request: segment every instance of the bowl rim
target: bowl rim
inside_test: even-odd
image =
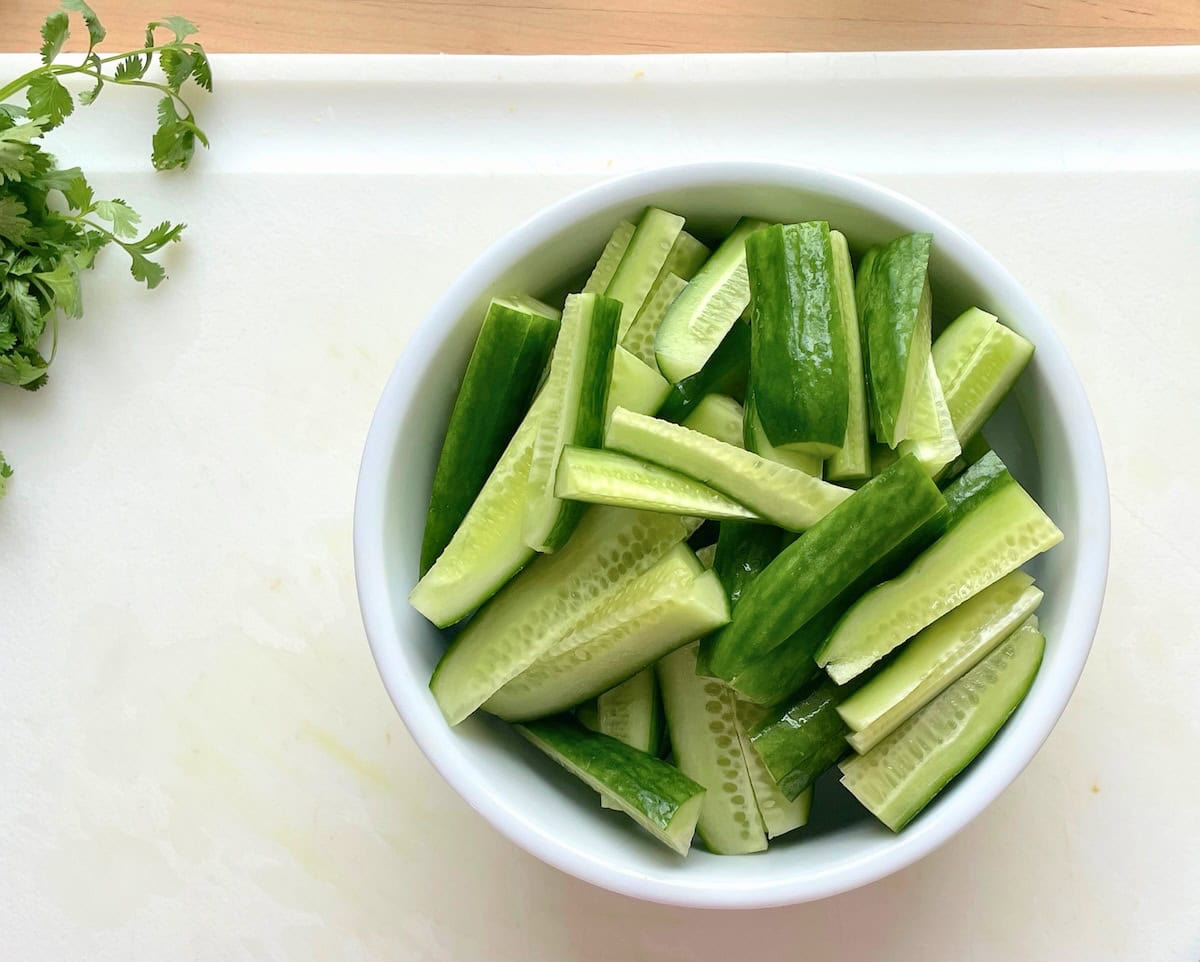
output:
[[[495,241],[459,275],[421,321],[395,364],[378,401],[363,448],[354,504],[353,553],[359,606],[372,654],[389,697],[421,751],[452,788],[503,835],[546,863],[592,884],[636,898],[677,906],[715,908],[766,908],[825,898],[877,881],[918,861],[954,836],[997,798],[1030,762],[1063,713],[1088,657],[1101,612],[1109,565],[1110,513],[1107,475],[1098,428],[1082,383],[1056,331],[1018,281],[977,241],[929,208],[888,188],[858,176],[797,164],[751,161],[724,161],[658,167],[624,175],[583,188],[538,211]],[[1071,426],[1072,456],[1087,469],[1088,484],[1077,490],[1081,516],[1089,519],[1079,536],[1079,560],[1073,591],[1079,609],[1058,642],[1063,649],[1056,674],[1039,677],[1038,699],[1028,699],[1008,731],[1005,753],[992,754],[974,773],[970,791],[947,794],[939,805],[939,818],[915,821],[885,849],[798,878],[720,886],[679,875],[668,880],[650,879],[600,858],[541,829],[529,813],[515,809],[475,773],[470,762],[456,751],[454,733],[438,714],[422,708],[425,683],[406,672],[392,670],[383,642],[393,630],[381,530],[386,504],[388,474],[396,438],[412,407],[420,372],[442,344],[449,324],[458,320],[479,295],[523,257],[573,223],[604,209],[655,192],[735,183],[739,186],[787,187],[823,193],[859,204],[901,224],[921,223],[979,282],[1017,306],[1024,325],[1034,327],[1039,366],[1047,367],[1056,402]]]

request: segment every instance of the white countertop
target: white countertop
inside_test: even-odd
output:
[[[112,252],[85,281],[86,318],[64,324],[49,386],[34,396],[6,389],[0,402],[0,445],[18,471],[0,508],[3,670],[0,674],[1,955],[16,960],[449,960],[600,962],[774,958],[951,962],[1200,959],[1200,647],[1194,601],[1200,594],[1197,432],[1200,416],[1200,49],[1019,54],[483,60],[475,58],[217,58],[218,94],[203,108],[214,149],[182,177],[148,172],[152,101],[115,89],[71,122],[52,148],[69,164],[86,135],[109,145],[91,166],[99,189],[126,196],[148,219],[186,218],[186,240],[165,257],[172,278],[152,294],[136,288]],[[827,902],[752,913],[695,912],[635,902],[585,885],[542,865],[495,833],[443,784],[407,737],[375,674],[358,618],[349,547],[357,457],[378,392],[414,325],[453,275],[508,226],[579,186],[652,163],[733,156],[805,161],[866,174],[933,206],[979,238],[1024,282],[1059,328],[1089,390],[1106,448],[1114,509],[1109,595],[1093,654],[1070,708],[1034,763],[993,807],[937,853],[895,877]]]

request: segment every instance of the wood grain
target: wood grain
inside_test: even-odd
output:
[[[914,0],[591,0],[247,0],[93,0],[115,46],[138,45],[145,22],[166,12],[182,13],[202,26],[201,40],[212,51],[256,52],[634,53],[723,51],[948,49],[1200,43],[1200,0]],[[0,0],[0,51],[27,51],[37,48],[39,23],[55,5],[49,0]]]

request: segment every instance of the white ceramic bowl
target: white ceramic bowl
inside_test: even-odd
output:
[[[353,527],[359,599],[371,649],[390,697],[422,751],[459,794],[506,836],[544,861],[589,882],[639,898],[687,906],[762,907],[818,899],[868,883],[911,864],[951,837],[994,800],[1030,761],[1062,713],[1083,667],[1100,614],[1109,554],[1109,506],[1105,468],[1098,433],[1083,388],[1054,329],[1018,284],[982,247],[933,212],[878,185],[846,176],[790,166],[753,163],[720,163],[651,170],[588,188],[544,210],[506,235],[464,270],[416,331],[386,385],[370,428],[360,470]],[[936,317],[944,321],[969,305],[983,306],[1036,344],[1036,357],[989,428],[989,438],[1016,475],[1062,528],[1066,541],[1032,565],[1046,596],[1039,613],[1048,644],[1043,666],[1026,700],[986,752],[899,835],[892,835],[829,779],[819,786],[812,824],[757,856],[718,857],[696,847],[684,861],[616,814],[601,810],[592,791],[577,783],[504,725],[479,713],[453,731],[445,724],[426,684],[445,643],[439,633],[406,603],[415,579],[430,480],[453,397],[489,297],[514,290],[555,297],[582,279],[618,219],[634,217],[649,203],[684,214],[690,230],[721,232],[743,214],[779,221],[825,219],[848,235],[856,252],[904,232],[930,231],[935,237],[931,268]]]

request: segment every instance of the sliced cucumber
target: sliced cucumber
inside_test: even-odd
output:
[[[565,447],[557,471],[555,494],[560,499],[662,512],[703,518],[756,520],[757,516],[752,511],[713,489],[682,474],[612,451],[573,447]]]
[[[825,467],[825,478],[835,481],[850,481],[865,480],[872,476],[870,464],[870,447],[869,408],[864,369],[864,361],[855,296],[854,272],[847,240],[841,232],[832,229],[830,237],[837,296],[842,318],[846,356],[848,387],[847,427],[842,447],[830,457]]]
[[[1010,389],[1033,356],[1034,348],[1030,342],[998,322],[996,317],[975,307],[965,312],[945,329],[934,344],[932,356],[945,393],[948,407],[959,441],[964,442],[976,435]]]
[[[835,275],[829,227],[824,221],[770,226],[747,236],[745,247],[752,308],[751,380],[758,418],[771,444],[824,458],[841,449],[846,435],[849,400],[849,383],[844,328]]]
[[[540,552],[550,552],[564,545],[585,510],[576,502],[563,501],[555,495],[556,470],[564,445],[599,446],[603,436],[607,396],[612,377],[620,304],[609,298],[591,294],[569,295],[543,392],[549,400],[541,418],[529,468],[528,495],[523,533],[526,545]]]
[[[605,417],[606,424],[616,406],[620,405],[643,413],[652,414],[660,408],[670,391],[670,385],[657,370],[651,367],[623,348],[618,346],[613,356],[612,380],[608,394]]]
[[[685,281],[689,281],[699,272],[713,252],[702,242],[686,231],[681,231],[672,247],[656,281],[659,284],[669,274],[674,274]]]
[[[656,207],[647,207],[639,219],[637,227],[605,292],[606,296],[621,302],[620,322],[618,340],[623,337],[633,323],[657,279],[684,225],[684,218]]]
[[[648,667],[595,699],[597,710],[597,730],[639,750],[657,755],[662,735],[662,715],[655,671],[653,667]],[[600,807],[608,809],[620,808],[617,803],[602,795]]]
[[[696,675],[697,644],[681,647],[660,661],[657,670],[675,763],[683,773],[705,787],[706,791],[697,826],[697,832],[707,848],[715,854],[742,854],[766,850],[767,840],[738,738],[734,699],[728,689],[716,681]]]
[[[847,612],[823,647],[817,659],[835,681],[843,684],[964,601],[1062,540],[1062,533],[1014,479],[993,452],[972,466],[944,492],[950,511],[946,533],[928,549],[900,576],[869,591]]]
[[[649,569],[673,546],[686,539],[698,523],[693,519],[614,508],[594,508],[589,511],[566,546],[558,552],[538,558],[486,606],[457,637],[437,666],[429,686],[450,724],[458,724],[511,679],[517,676],[586,618],[605,595]],[[583,700],[583,695],[567,706]]]
[[[522,313],[537,315],[556,322],[561,320],[561,311],[537,298],[527,294],[517,293],[496,296],[492,302],[508,309]],[[554,328],[557,332],[557,322]]]
[[[932,477],[938,477],[947,466],[961,454],[961,448],[933,361],[932,356],[926,362],[926,372],[909,427],[909,437],[896,448],[899,454],[913,453]]]
[[[488,308],[453,408],[433,480],[420,557],[420,573],[424,575],[449,543],[517,429],[530,404],[560,325],[557,318],[510,307],[510,301],[494,299]]]
[[[636,225],[628,221],[620,221],[606,244],[581,293],[604,294],[610,283],[623,257],[636,230]]]
[[[836,709],[846,692],[826,679],[793,704],[784,706],[767,713],[757,724],[749,725],[751,744],[787,799],[794,799],[811,787],[820,775],[836,764],[848,751],[844,736],[848,730]],[[753,711],[752,707],[741,710]]]
[[[811,810],[812,790],[808,788],[791,800],[785,795],[752,745],[749,730],[765,716],[765,711],[757,706],[740,704],[736,705],[735,716],[740,744],[756,802],[768,839],[776,838],[807,824]]]
[[[673,382],[680,382],[701,370],[750,302],[745,256],[745,238],[767,224],[750,218],[743,218],[670,307],[660,327],[656,341],[656,354],[660,370]]]
[[[722,631],[713,646],[709,667],[719,678],[735,681],[741,670],[782,643],[840,595],[889,552],[946,512],[946,500],[914,459],[908,456],[863,487],[781,552],[744,591],[729,626]]]
[[[962,444],[962,454],[948,466],[938,480],[939,485],[946,487],[964,471],[993,450],[982,433],[977,433]]]
[[[654,347],[657,332],[667,311],[671,304],[687,286],[687,281],[672,273],[667,275],[649,295],[641,310],[627,332],[622,336],[621,345],[645,363],[657,369]]]
[[[852,747],[861,754],[869,750],[904,721],[978,663],[1005,638],[1032,615],[1044,596],[1027,573],[1014,571],[942,617],[905,645],[893,662],[838,707],[840,713],[854,734],[847,737]]]
[[[642,752],[606,735],[590,731],[568,715],[517,726],[522,735],[556,762],[616,804],[638,824],[679,854],[687,856],[706,790],[673,766],[648,753]]]
[[[980,663],[865,755],[854,755],[842,764],[842,784],[888,827],[898,832],[983,750],[1023,700],[1039,669],[1046,641],[1038,630],[1030,626],[1018,629]]]
[[[717,394],[710,394],[702,400],[681,423],[685,427],[739,448],[743,447],[743,430],[744,412],[741,404],[729,396]]]
[[[865,330],[870,378],[872,411],[878,439],[893,447],[909,436],[909,424],[924,377],[930,349],[931,297],[927,273],[932,237],[928,234],[911,234],[896,239],[876,251],[861,263],[856,290],[860,324]]]
[[[593,731],[599,731],[599,722],[597,704],[597,699],[590,699],[577,706],[574,712],[576,719],[585,727]]]
[[[700,372],[673,385],[667,400],[657,414],[664,419],[676,422],[684,420],[689,412],[707,396],[713,393],[729,395],[737,400],[745,397],[749,369],[750,331],[747,324],[735,324]]]
[[[774,446],[770,442],[758,416],[753,387],[750,387],[744,412],[743,435],[743,445],[746,449],[755,453],[766,459],[803,472],[818,479],[822,476],[823,462],[819,455]]]
[[[605,604],[572,632],[571,646],[557,654],[543,656],[489,698],[483,706],[487,712],[511,721],[540,717],[559,711],[604,692],[627,679],[671,651],[726,622],[729,610],[721,586],[712,572],[704,572],[685,582],[664,577],[654,588],[654,593],[632,598],[629,591]]]
[[[848,497],[852,492],[675,424],[618,408],[614,413],[606,437],[606,446],[649,460],[694,478],[734,498],[765,520],[791,530],[802,530],[811,526]]]

